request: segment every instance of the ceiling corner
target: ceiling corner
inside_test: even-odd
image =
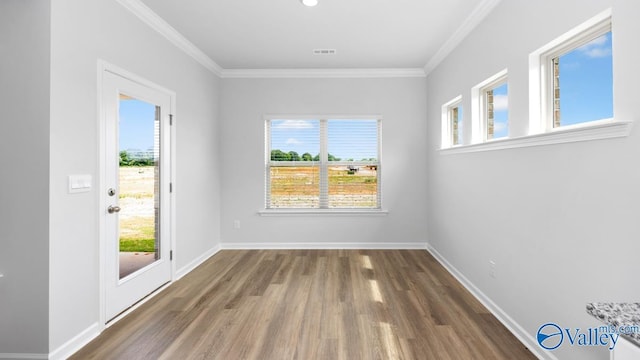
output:
[[[448,38],[435,54],[424,67],[424,71],[427,76],[470,34],[472,30],[480,24],[500,2],[502,0],[483,0],[472,12],[457,29],[452,36]]]
[[[170,42],[214,74],[218,76],[222,76],[223,70],[220,66],[197,47],[148,7],[139,0],[115,0],[136,16],[143,22],[163,36]]]

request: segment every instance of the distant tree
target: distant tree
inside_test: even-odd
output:
[[[123,151],[125,150],[119,152],[120,159],[119,160],[119,166],[130,166],[131,160],[127,152],[127,151]]]
[[[290,161],[291,156],[290,155],[289,153],[286,153],[278,149],[271,151],[271,161]]]
[[[341,159],[342,158],[338,158],[331,154],[328,154],[328,161],[340,161]],[[318,154],[312,158],[313,161],[320,161],[320,155]],[[305,155],[308,155],[307,159],[311,157],[311,155],[307,153],[304,153],[302,159],[303,157],[303,161],[311,161],[311,158],[310,160],[305,160]]]
[[[313,158],[311,154],[309,153],[304,153],[302,156],[302,161],[313,161]]]
[[[301,159],[298,153],[294,151],[290,151],[288,154],[290,158],[290,161],[300,161]]]

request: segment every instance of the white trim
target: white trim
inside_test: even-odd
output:
[[[449,39],[447,39],[425,66],[424,71],[427,75],[433,71],[475,28],[479,25],[500,2],[500,0],[484,0],[474,8],[474,9],[471,13],[457,29]]]
[[[13,360],[22,359],[48,359],[48,355],[47,354],[25,353],[0,353],[0,359],[9,359]]]
[[[175,171],[176,148],[175,143],[175,115],[176,93],[155,83],[98,58],[97,64],[98,72],[97,76],[98,96],[97,116],[98,122],[98,157],[97,162],[100,166],[98,189],[103,189],[106,182],[106,175],[102,169],[106,155],[106,145],[104,139],[106,132],[105,106],[103,102],[103,76],[106,71],[119,76],[128,80],[164,93],[170,97],[169,113],[174,115],[174,122],[173,126],[166,125],[170,132],[170,158],[169,181],[173,183],[174,191],[168,194],[169,204],[169,228],[171,250],[176,250],[176,230]],[[106,196],[104,191],[98,191],[98,208],[99,218],[98,235],[100,252],[99,257],[99,324],[101,324],[101,332],[106,326],[106,290],[104,285],[106,280],[105,270],[107,242],[104,235],[104,231],[106,226],[104,217],[100,209],[104,209],[106,205]],[[172,260],[171,265],[170,284],[176,280],[176,262]],[[118,319],[131,311],[127,311],[116,318]]]
[[[426,76],[424,69],[418,68],[372,68],[370,69],[361,68],[357,69],[222,69],[220,76],[222,78],[425,78]]]
[[[382,180],[381,141],[381,130],[382,116],[370,115],[358,115],[354,116],[342,115],[312,115],[308,114],[299,116],[291,115],[282,115],[264,114],[265,128],[265,209],[257,211],[261,215],[295,215],[328,214],[334,215],[347,214],[359,214],[375,212],[387,212],[382,210],[382,189],[381,184]],[[333,165],[340,165],[341,162],[331,162],[327,160],[328,152],[328,122],[343,120],[375,120],[377,124],[377,152],[378,160],[369,164],[377,166],[377,179],[376,208],[329,208],[329,201],[328,166]],[[318,207],[309,209],[285,208],[271,208],[271,186],[270,175],[271,167],[294,166],[315,167],[319,168],[319,196]],[[272,122],[279,120],[300,120],[318,122],[319,126],[319,156],[320,160],[304,162],[287,162],[271,161],[271,130]],[[361,161],[351,162],[347,164],[366,163]]]
[[[356,243],[317,242],[313,243],[222,243],[220,247],[224,250],[343,250],[355,250],[359,249],[368,250],[403,250],[418,249],[423,250],[427,249],[427,245],[423,242],[386,243]]]
[[[222,74],[223,69],[214,61],[201,50],[188,40],[174,28],[142,2],[139,0],[115,0],[119,3],[151,28],[166,38],[169,42],[173,44],[189,56],[213,73],[219,76]]]
[[[48,359],[53,360],[61,360],[65,359],[69,357],[86,345],[98,336],[100,332],[101,327],[99,323],[94,323],[86,329],[81,332],[70,340],[65,343],[49,354]]]
[[[178,270],[175,276],[175,281],[180,279],[189,273],[202,264],[221,250],[221,245],[216,245],[216,246],[202,254],[202,255],[193,260],[189,263]],[[175,258],[174,261],[175,263]]]
[[[503,310],[449,262],[434,248],[429,244],[427,244],[427,251],[432,254],[437,261],[452,275],[484,306],[525,346],[537,357],[540,359],[559,360],[551,352],[541,352],[539,346],[533,336],[530,334]]]
[[[106,324],[104,326],[102,330],[108,328],[134,311],[163,291],[173,284],[173,282],[168,282],[163,285],[124,311],[112,319]]]
[[[115,0],[151,28],[160,34],[182,51],[214,74],[222,78],[402,78],[406,77],[421,78],[425,77],[450,54],[495,7],[502,0],[484,0],[477,6],[454,33],[440,48],[423,68],[388,68],[358,69],[224,69],[141,1],[137,0]]]
[[[553,102],[551,84],[553,72],[549,67],[550,60],[582,45],[588,40],[611,31],[612,23],[612,10],[609,8],[553,40],[529,55],[529,134],[532,135],[560,129],[553,127]],[[595,122],[589,121],[583,124],[590,124]]]
[[[460,145],[462,144],[453,145],[453,131],[451,118],[450,113],[453,108],[462,106],[462,95],[458,95],[458,96],[449,101],[442,105],[441,112],[441,148],[447,148]],[[458,118],[458,126],[460,126],[460,122],[462,119]]]
[[[471,100],[472,134],[471,143],[476,144],[486,142],[491,142],[497,140],[504,139],[506,138],[491,139],[487,139],[487,122],[486,99],[486,92],[491,89],[506,83],[508,87],[508,69],[504,69],[473,87],[471,91]]]
[[[352,120],[383,120],[383,116],[379,114],[361,114],[357,115],[343,114],[263,114],[263,121],[272,120],[319,120],[323,119],[332,120],[341,120],[345,119]]]
[[[148,80],[134,73],[117,66],[106,61],[98,58],[98,67],[99,71],[106,71],[124,78],[141,85],[155,89],[162,92],[168,93],[173,99],[176,95],[176,92],[169,89],[158,84]],[[99,80],[102,82],[102,73],[100,72]]]
[[[326,209],[267,209],[263,210],[259,210],[258,215],[267,217],[272,216],[348,216],[384,216],[388,215],[389,211],[384,209]]]
[[[444,155],[508,149],[517,148],[539,146],[597,140],[626,137],[630,134],[634,121],[615,121],[609,119],[600,121],[598,123],[592,122],[585,126],[565,128],[560,128],[554,131],[550,132],[513,138],[506,138],[494,140],[489,142],[467,145],[444,149],[440,149],[440,154]]]

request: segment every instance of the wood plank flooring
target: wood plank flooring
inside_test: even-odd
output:
[[[420,250],[252,250],[248,251],[221,251],[202,265],[105,331],[97,338],[74,355],[71,359],[377,359],[534,359],[533,355],[442,267],[428,252]]]

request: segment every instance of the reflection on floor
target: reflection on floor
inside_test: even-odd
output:
[[[155,260],[155,253],[131,252],[120,252],[119,255],[119,275],[121,279],[134,272],[154,262]]]

